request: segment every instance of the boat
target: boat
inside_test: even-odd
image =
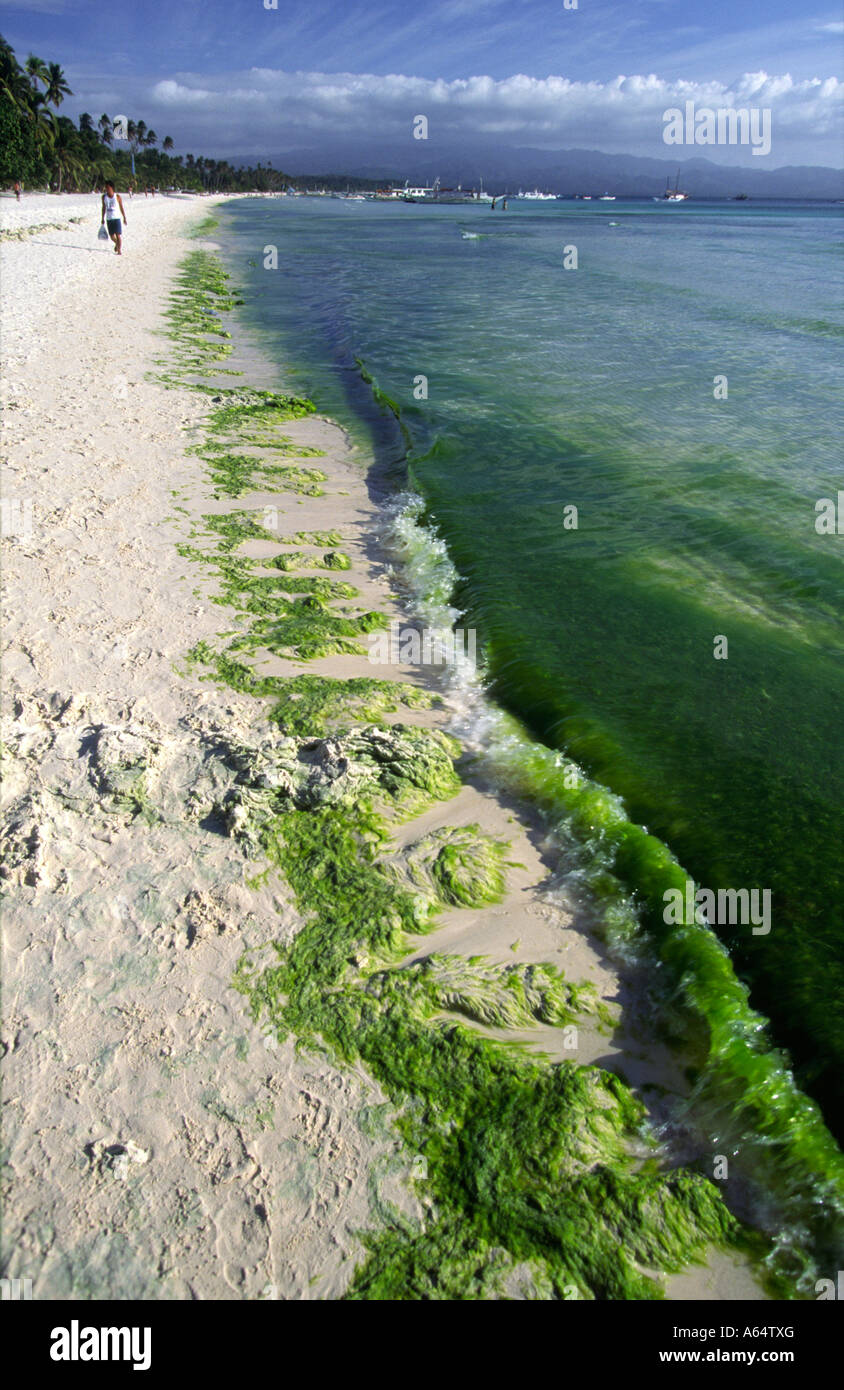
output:
[[[690,195],[686,192],[679,190],[679,183],[680,171],[678,167],[674,190],[670,188],[668,178],[666,182],[666,189],[662,197],[662,201],[679,202],[687,200]]]
[[[607,193],[603,194],[605,195],[600,195],[598,199],[600,201],[615,201],[615,195],[611,195]]]
[[[492,195],[484,191],[482,177],[479,190],[463,190],[460,184],[454,189],[443,189],[439,187],[439,179],[437,185],[436,201],[449,204],[456,204],[479,203],[492,204],[494,200]]]
[[[460,204],[460,205],[481,203],[490,204],[494,201],[492,195],[484,192],[482,180],[480,190],[463,190],[461,184],[454,188],[443,188],[438,177],[432,186],[407,186],[397,194],[406,202],[417,203]]]
[[[529,201],[556,201],[558,195],[548,192],[543,192],[535,189],[530,192],[520,192],[516,195],[518,199]]]

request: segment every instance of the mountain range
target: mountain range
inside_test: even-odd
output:
[[[824,166],[789,166],[773,169],[721,164],[699,157],[677,161],[578,149],[552,150],[485,146],[437,154],[421,142],[381,153],[377,165],[336,147],[328,159],[320,158],[315,150],[287,150],[272,160],[274,165],[299,178],[304,175],[318,183],[320,176],[339,171],[377,183],[406,181],[431,184],[438,176],[444,186],[476,187],[482,177],[485,188],[492,193],[537,188],[560,194],[609,192],[618,196],[657,196],[665,190],[667,180],[673,185],[679,169],[680,187],[695,198],[730,197],[743,193],[758,198],[844,199],[844,171]]]

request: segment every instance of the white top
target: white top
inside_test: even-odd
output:
[[[112,220],[120,218],[120,212],[116,193],[112,195],[105,193],[103,195],[104,199],[105,215],[108,220]]]

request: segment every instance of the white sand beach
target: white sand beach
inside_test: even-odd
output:
[[[202,461],[187,451],[207,405],[202,397],[155,380],[155,362],[168,356],[162,314],[188,230],[219,198],[128,198],[124,256],[97,240],[99,197],[28,195],[0,200],[3,469],[4,1126],[7,1152],[3,1272],[32,1280],[35,1298],[322,1299],[342,1296],[362,1252],[359,1230],[378,1227],[383,1205],[420,1214],[410,1177],[414,1161],[390,1127],[391,1105],[371,1077],[266,1037],[231,982],[240,954],[296,931],[290,892],[277,873],[252,886],[255,865],[207,822],[207,811],[230,775],[219,748],[232,738],[253,746],[273,736],[260,702],[218,687],[184,668],[186,651],[233,619],[209,599],[208,581],[176,550],[196,518],[215,509]],[[547,892],[550,870],[543,828],[524,809],[470,781],[456,798],[406,828],[406,839],[443,824],[476,824],[510,843],[513,869],[504,900],[491,908],[445,912],[435,933],[418,941],[418,955],[442,948],[501,960],[552,961],[570,978],[591,980],[617,1018],[625,986],[561,895]],[[323,497],[277,497],[289,530],[339,529],[363,603],[399,617],[385,561],[374,546],[380,517],[364,486],[365,463],[337,424],[308,417],[288,432],[325,451]],[[631,1082],[677,1079],[677,1061],[638,1034],[582,1030],[578,1061],[621,1065]],[[736,1261],[721,1256],[673,1284],[679,1298],[760,1297],[758,1286]],[[160,815],[152,821],[115,804],[121,769],[134,749],[150,763]],[[372,675],[364,655],[313,662],[314,671]],[[453,711],[399,713],[391,719],[448,727]],[[520,1034],[554,1056],[553,1028]],[[284,670],[275,657],[261,671]]]

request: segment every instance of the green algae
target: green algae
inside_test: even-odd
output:
[[[386,1229],[362,1236],[368,1253],[347,1294],[351,1299],[508,1297],[508,1281],[527,1270],[539,1297],[655,1298],[662,1290],[639,1266],[673,1270],[703,1256],[708,1244],[736,1244],[742,1235],[712,1182],[693,1172],[664,1170],[646,1138],[643,1108],[618,1077],[571,1061],[554,1065],[479,1034],[476,1025],[510,1028],[540,1022],[561,1026],[601,1012],[591,992],[547,965],[507,964],[436,954],[407,967],[411,938],[433,927],[438,910],[497,902],[505,889],[506,846],[470,827],[428,835],[405,854],[400,871],[388,845],[392,824],[456,793],[460,784],[452,760],[459,750],[435,732],[374,723],[401,707],[429,708],[437,697],[406,683],[365,678],[263,677],[237,653],[262,649],[303,657],[360,649],[359,637],[387,620],[379,613],[345,617],[329,608],[330,598],[353,597],[328,578],[292,576],[287,565],[233,554],[242,540],[279,540],[247,512],[203,518],[210,546],[181,546],[181,553],[210,569],[219,584],[216,600],[251,618],[222,650],[202,641],[189,654],[190,667],[234,689],[270,702],[269,717],[289,738],[265,754],[242,753],[237,784],[220,809],[247,854],[263,856],[289,883],[304,922],[291,943],[243,955],[235,981],[266,1029],[347,1062],[362,1062],[400,1112],[396,1126],[409,1151],[426,1158],[426,1217],[413,1223],[386,1204],[379,1208]],[[311,401],[241,388],[221,392],[190,377],[218,375],[231,348],[218,316],[239,302],[216,258],[197,250],[188,257],[171,298],[168,323],[181,360],[170,380],[211,396],[205,442],[197,447],[217,494],[236,496],[266,485],[295,492],[325,481],[316,472],[244,453],[249,447],[285,458],[308,453],[280,433],[288,421],[313,412]],[[299,532],[281,544],[338,546],[337,532]],[[326,569],[346,568],[342,561],[333,549],[322,557]],[[338,729],[342,738],[318,740]]]
[[[316,596],[322,600],[347,599],[357,598],[358,590],[348,582],[331,579],[326,576],[304,576],[286,573],[284,578],[259,572],[265,563],[245,557],[228,558],[223,546],[212,552],[184,542],[176,546],[179,554],[204,566],[217,579],[218,591],[210,596],[212,603],[233,607],[244,613],[253,613],[269,617],[278,613],[290,595],[295,593]]]
[[[220,554],[228,554],[245,541],[252,540],[275,542],[276,538],[273,532],[257,520],[258,512],[244,509],[239,509],[222,515],[213,513],[202,516],[203,528],[195,527],[192,533],[193,537],[204,536],[213,537],[215,550]]]
[[[295,443],[285,436],[271,433],[236,433],[238,415],[248,414],[248,407],[227,407],[212,414],[207,423],[213,428],[216,414],[236,417],[226,429],[227,439],[212,439],[189,450],[202,458],[207,465],[216,493],[237,498],[247,492],[259,490],[289,491],[311,496],[323,495],[319,484],[326,481],[326,476],[320,469],[297,466],[237,451],[238,447],[255,447],[284,458],[314,458],[324,456],[324,451]],[[285,397],[276,397],[281,404],[271,411],[272,418],[280,423],[298,413],[300,403]]]
[[[199,220],[190,230],[187,234],[191,239],[201,238],[213,231],[219,226],[219,219],[212,213],[208,213]]]
[[[552,966],[500,965],[436,954],[411,967],[396,968],[420,922],[414,893],[397,886],[391,866],[377,857],[388,840],[388,825],[373,807],[385,791],[397,812],[451,797],[457,780],[446,773],[442,746],[428,731],[412,729],[412,752],[397,758],[394,743],[385,736],[382,754],[369,753],[377,773],[366,787],[356,785],[341,805],[307,808],[307,797],[287,787],[271,790],[258,835],[262,851],[285,873],[305,921],[290,947],[275,947],[276,961],[268,967],[245,952],[235,982],[250,1000],[254,1016],[276,1032],[350,1062],[361,1059],[402,1111],[398,1127],[410,1151],[425,1155],[431,1213],[421,1230],[395,1220],[385,1232],[364,1237],[370,1256],[353,1281],[350,1298],[387,1298],[500,1296],[503,1276],[521,1261],[539,1261],[555,1297],[659,1297],[662,1290],[637,1265],[674,1269],[703,1254],[707,1244],[737,1241],[738,1228],[711,1182],[693,1173],[661,1172],[653,1160],[643,1168],[630,1154],[643,1148],[643,1108],[615,1076],[571,1063],[552,1066],[512,1053],[439,1016],[445,1009],[488,1024],[513,1027],[539,1020],[561,1026],[596,1008],[590,990],[570,984]]]
[[[209,472],[217,496],[239,497],[251,491],[262,490],[283,491],[313,497],[322,495],[321,483],[325,482],[327,476],[320,470],[273,463],[240,454],[203,454],[204,461],[209,464]]]
[[[413,882],[449,906],[477,908],[501,900],[505,885],[505,856],[508,846],[481,831],[477,824],[459,827],[441,827],[423,838],[406,853],[406,860]]]
[[[332,606],[333,600],[355,598],[358,592],[352,585],[319,577],[288,577],[288,571],[304,566],[340,571],[350,568],[349,558],[337,551],[327,552],[321,557],[310,557],[301,552],[264,559],[232,554],[236,547],[246,540],[273,541],[273,533],[257,521],[254,515],[241,509],[226,515],[207,514],[202,518],[204,530],[194,529],[193,540],[203,537],[214,542],[204,549],[188,542],[178,545],[179,553],[200,563],[218,579],[219,589],[211,601],[234,607],[240,614],[251,614],[252,621],[232,639],[226,650],[229,655],[265,650],[284,658],[306,661],[337,654],[364,654],[361,638],[388,625],[388,616],[374,611],[341,614]],[[259,572],[269,567],[280,569],[277,577]]]
[[[351,560],[345,554],[338,552],[327,552],[321,556],[311,556],[301,552],[290,552],[264,560],[264,564],[286,572],[305,567],[313,567],[339,571],[351,569]]]
[[[322,495],[320,484],[327,479],[320,469],[297,466],[280,460],[324,457],[324,450],[297,443],[278,431],[284,423],[313,413],[312,402],[279,393],[237,388],[213,393],[212,401],[216,406],[205,419],[206,439],[188,451],[204,459],[217,495],[237,497],[251,491],[272,489],[312,496]],[[269,458],[242,452],[243,448],[254,448],[274,456]]]
[[[325,599],[351,599],[357,597],[359,591],[351,584],[321,576],[286,575],[283,582],[272,576],[253,575],[244,578],[240,571],[233,575],[230,568],[221,566],[219,571],[222,584],[221,593],[213,597],[214,602],[238,606],[247,612],[268,612],[274,610],[275,595],[302,594],[313,594]]]
[[[168,306],[165,313],[168,334],[176,346],[175,365],[171,358],[157,364],[168,369],[158,377],[162,383],[171,387],[209,389],[196,387],[193,378],[232,374],[218,365],[232,354],[231,336],[219,317],[244,301],[231,290],[228,276],[215,256],[201,249],[195,249],[188,254],[177,272],[175,283],[168,297]]]
[[[737,977],[730,956],[713,931],[693,921],[665,923],[665,892],[671,888],[685,896],[687,875],[663,842],[629,820],[618,797],[590,780],[559,754],[535,743],[512,716],[499,714],[498,730],[486,759],[487,770],[512,792],[529,797],[562,836],[570,854],[577,856],[577,843],[589,845],[589,855],[576,857],[578,874],[602,904],[605,935],[611,945],[647,965],[659,983],[659,1023],[664,1030],[680,1040],[694,1058],[693,1089],[686,1110],[709,1137],[711,1151],[732,1154],[731,1167],[764,1190],[767,1207],[775,1200],[781,1237],[769,1260],[769,1274],[785,1298],[811,1289],[819,1272],[837,1265],[844,1242],[844,1160],[815,1103],[798,1089],[788,1057],[773,1048],[764,1018],[749,1006],[747,985]],[[636,891],[634,911],[629,894],[634,884]]]
[[[609,1014],[596,998],[592,984],[567,981],[563,973],[548,963],[503,965],[490,962],[481,956],[469,957],[433,954],[411,969],[423,976],[433,1007],[460,1014],[485,1026],[506,1029],[525,1028],[536,1022],[564,1028],[584,1014],[593,1013],[608,1022]]]
[[[223,393],[213,392],[213,401],[217,408],[212,411],[207,421],[207,429],[211,438],[236,434],[242,439],[261,447],[277,447],[279,440],[276,431],[289,421],[306,417],[315,413],[315,405],[309,399],[272,391],[249,388],[236,388]]]
[[[436,800],[449,799],[461,786],[451,760],[459,750],[446,734],[398,724],[388,729],[365,727],[323,739],[278,736],[259,748],[232,748],[229,758],[238,778],[219,808],[232,833],[252,847],[261,845],[263,832],[275,816],[292,808],[314,810],[332,807],[371,809],[388,801],[394,814],[409,817]],[[380,829],[374,838],[383,837]]]
[[[409,448],[412,444],[411,436],[403,417],[401,408],[398,402],[380,387],[376,379],[360,357],[356,356],[354,360],[358,368],[361,380],[369,386],[373,398],[382,410],[393,416],[405,442]]]
[[[112,809],[116,812],[126,815],[133,820],[137,819],[150,826],[162,819],[155,803],[155,799],[151,796],[146,775],[142,772],[131,778],[127,778],[119,790],[112,791],[109,798]]]
[[[245,955],[235,983],[250,999],[254,1017],[283,1037],[288,1032],[347,1061],[362,1060],[401,1111],[397,1126],[410,1151],[425,1156],[431,1213],[415,1232],[404,1224],[364,1238],[369,1256],[352,1283],[350,1298],[477,1297],[476,1271],[498,1265],[496,1279],[482,1282],[483,1296],[495,1296],[504,1271],[523,1261],[540,1261],[555,1297],[655,1298],[662,1290],[638,1265],[673,1270],[703,1255],[707,1244],[736,1242],[740,1231],[713,1184],[692,1172],[662,1172],[654,1158],[643,1166],[631,1154],[644,1148],[643,1109],[620,1080],[605,1072],[568,1062],[553,1065],[507,1050],[463,1025],[436,1017],[449,1002],[480,1016],[501,1017],[503,992],[513,993],[513,1017],[574,1018],[584,1008],[585,991],[571,993],[550,967],[531,978],[517,966],[512,976],[480,962],[438,957],[410,969],[383,967],[399,956],[418,925],[411,894],[398,889],[376,852],[386,832],[368,808],[283,813],[264,829],[263,850],[286,876],[306,921],[289,947],[276,946],[277,963],[253,971]]]
[[[206,679],[215,680],[239,692],[273,700],[267,717],[292,735],[322,734],[360,720],[372,721],[399,710],[401,706],[411,709],[427,709],[439,704],[438,698],[429,692],[406,683],[363,677],[340,679],[304,674],[293,677],[261,676],[249,665],[223,652],[217,652],[206,642],[200,641],[188,653],[188,667],[201,666],[206,668]]]
[[[320,531],[298,531],[291,537],[278,537],[278,543],[292,545],[296,544],[301,545],[328,546],[336,547],[342,543],[343,538],[340,532],[336,530],[324,530]]]
[[[382,613],[366,612],[357,617],[343,617],[317,593],[311,592],[289,600],[283,599],[280,585],[271,605],[272,613],[254,618],[248,629],[230,643],[228,649],[231,653],[264,649],[283,657],[311,660],[334,654],[364,654],[359,638],[386,625],[388,621]],[[254,602],[245,605],[246,611],[254,607]]]

